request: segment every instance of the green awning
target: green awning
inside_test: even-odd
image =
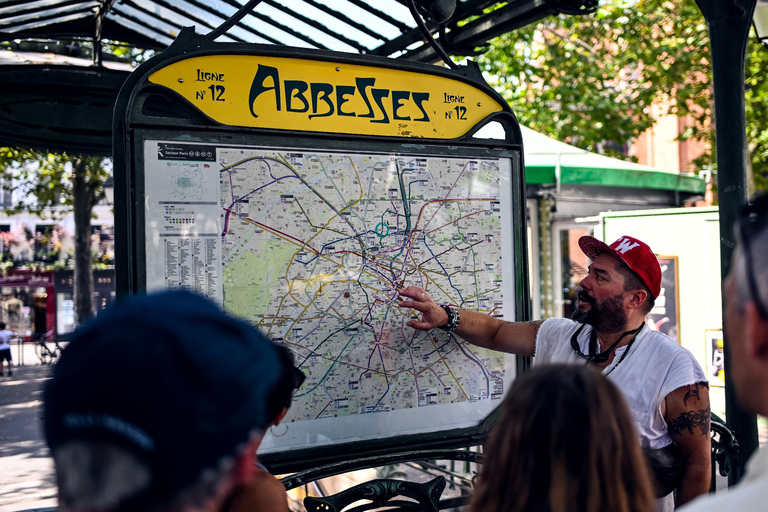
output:
[[[704,180],[698,177],[655,170],[633,170],[617,168],[604,168],[584,166],[561,166],[560,184],[573,184],[594,186],[662,189],[697,194],[704,194],[706,185]],[[557,183],[555,166],[539,166],[526,164],[526,185],[553,185]]]
[[[560,184],[574,184],[586,186],[594,186],[640,188],[669,190],[702,195],[705,191],[706,184],[703,179],[696,176],[665,171],[592,153],[561,142],[521,126],[523,136],[525,157],[526,185],[554,185],[558,183],[558,169]]]

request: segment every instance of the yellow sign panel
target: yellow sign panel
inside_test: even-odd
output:
[[[191,58],[168,65],[149,76],[149,81],[172,89],[214,120],[225,125],[293,130],[405,137],[452,139],[464,135],[476,124],[489,115],[502,110],[502,106],[488,94],[462,81],[434,75],[376,67],[280,57],[237,55],[212,55]]]

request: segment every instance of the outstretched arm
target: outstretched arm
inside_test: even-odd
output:
[[[454,333],[472,344],[499,351],[529,356],[534,356],[536,337],[542,321],[520,322],[508,322],[480,313],[460,309],[460,322]],[[410,320],[407,325],[417,330],[428,330],[446,325],[448,321],[448,316],[444,309],[433,300],[423,289],[416,287],[407,287],[399,290],[400,296],[411,300],[400,300],[398,304],[402,307],[410,308],[420,312],[422,316],[421,320]]]
[[[670,435],[681,449],[684,460],[684,472],[682,481],[678,489],[677,498],[677,507],[709,491],[711,476],[711,445],[710,430],[711,416],[709,396],[709,390],[706,383],[697,383],[692,385],[679,388],[670,393],[665,399],[665,417]]]

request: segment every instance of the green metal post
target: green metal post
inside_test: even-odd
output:
[[[718,188],[721,250],[721,274],[723,278],[727,275],[734,246],[734,228],[740,206],[747,200],[747,156],[744,87],[746,45],[752,21],[756,0],[696,0],[706,20],[709,28],[713,75]],[[729,349],[729,339],[724,336],[726,420],[727,426],[733,431],[741,447],[733,472],[729,476],[729,485],[735,484],[743,477],[745,461],[758,447],[756,416],[743,410],[737,402],[731,378],[738,368],[730,368]],[[723,322],[728,322],[723,307]]]

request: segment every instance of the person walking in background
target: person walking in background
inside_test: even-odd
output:
[[[4,322],[0,322],[0,376],[4,376],[3,367],[3,362],[7,362],[8,370],[8,376],[13,376],[12,367],[12,357],[10,343],[10,339],[13,337],[14,333],[6,328],[7,327]]]
[[[732,256],[730,270],[724,284],[724,299],[726,304],[724,326],[728,348],[727,357],[731,358],[730,373],[737,399],[744,410],[768,417],[768,195],[764,194],[759,196],[742,210],[736,231],[737,244]],[[762,449],[754,453],[748,463],[746,474],[740,482],[726,493],[702,497],[682,508],[681,512],[705,512],[716,511],[761,512],[768,509],[768,451]]]
[[[650,512],[654,510],[652,486],[630,412],[620,391],[592,366],[553,364],[534,368],[516,379],[505,397],[500,418],[494,425],[483,451],[486,455],[480,470],[469,510],[475,512]]]
[[[176,291],[126,299],[78,329],[55,367],[53,377],[46,387],[44,398],[44,435],[53,455],[61,509],[72,512],[183,511],[219,511],[233,491],[253,477],[255,453],[263,431],[273,420],[268,412],[269,396],[284,373],[289,371],[274,344],[247,323],[227,315],[205,298],[188,292]]]
[[[407,322],[414,329],[429,330],[437,327],[449,330],[473,344],[499,351],[534,357],[534,364],[564,363],[592,364],[603,371],[622,392],[636,421],[635,426],[648,459],[652,464],[658,512],[669,512],[675,508],[673,489],[677,488],[677,505],[682,504],[708,491],[711,475],[710,409],[708,379],[692,354],[665,335],[648,329],[645,320],[661,290],[661,271],[658,261],[648,245],[633,237],[624,236],[609,245],[588,235],[579,240],[580,249],[592,260],[588,275],[581,281],[578,306],[571,319],[556,318],[527,322],[509,322],[476,312],[456,309],[448,305],[440,305],[419,287],[406,287],[399,294],[411,300],[401,300],[398,305],[419,311],[423,318]]]

